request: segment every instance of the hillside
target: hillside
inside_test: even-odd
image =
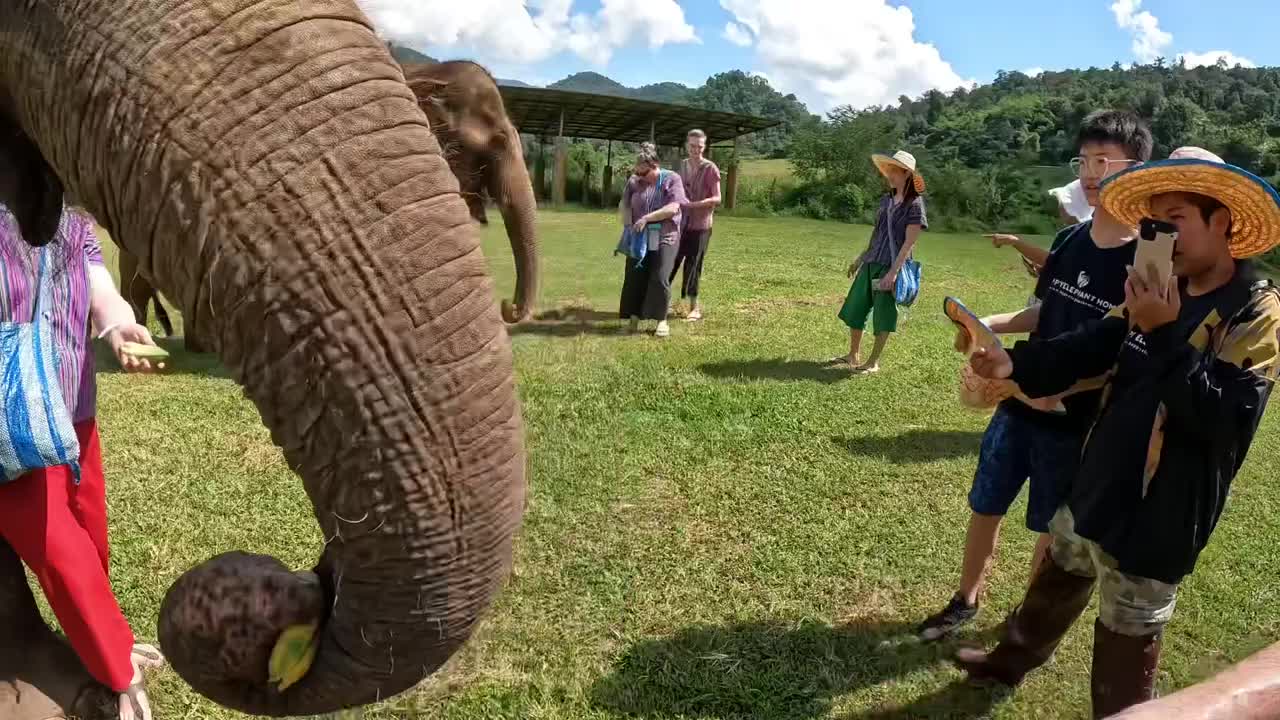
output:
[[[587,71],[574,74],[547,86],[548,88],[632,98],[666,103],[687,104],[693,92],[687,86],[673,82],[663,82],[635,88],[627,87],[608,77],[595,72]]]

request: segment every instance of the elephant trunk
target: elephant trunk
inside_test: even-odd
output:
[[[455,181],[403,76],[353,0],[292,3],[221,0],[43,2],[0,3],[0,106],[7,90],[15,99],[8,110],[59,178],[137,260],[159,290],[175,300],[254,403],[288,463],[301,477],[326,541],[314,573],[296,574],[270,558],[229,552],[186,572],[166,594],[159,623],[160,641],[174,668],[195,690],[221,704],[255,716],[314,715],[369,703],[405,691],[433,672],[464,643],[507,577],[524,498],[524,448],[510,350],[478,239]],[[288,629],[303,628],[315,660],[293,665],[287,681],[271,675],[269,659]]]
[[[503,301],[503,318],[510,323],[522,322],[531,316],[539,292],[540,278],[538,240],[536,228],[537,202],[522,151],[518,132],[508,121],[506,132],[510,139],[497,163],[499,170],[491,175],[489,193],[499,207],[513,252],[516,266],[516,285],[513,305]]]

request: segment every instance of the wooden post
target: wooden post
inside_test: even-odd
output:
[[[584,207],[590,207],[590,195],[591,165],[589,162],[585,164],[582,185],[582,203]]]
[[[560,112],[558,133],[555,143],[555,151],[553,177],[553,195],[552,202],[555,207],[562,207],[565,203],[566,190],[567,144],[564,135],[564,112],[562,108]]]
[[[613,176],[612,157],[612,139],[608,143],[606,164],[603,171],[601,197],[602,197],[602,207],[606,208],[610,207],[610,198],[612,191],[612,180]]]
[[[736,195],[738,183],[739,162],[737,156],[737,139],[735,138],[733,142],[734,151],[727,177],[723,194],[724,207],[728,210],[734,209],[736,205]]]
[[[545,200],[546,194],[545,173],[546,175],[545,145],[541,136],[537,136],[538,152],[535,162],[534,178],[533,179],[535,195],[538,199]]]

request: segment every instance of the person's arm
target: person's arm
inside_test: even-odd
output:
[[[911,253],[917,241],[922,230],[921,224],[912,224],[907,226],[905,240],[889,271],[885,275],[886,278],[896,279],[897,274]]]
[[[624,227],[630,227],[633,223],[631,216],[631,201],[634,190],[634,184],[631,178],[625,184],[620,205],[620,209]]]
[[[1134,706],[1115,716],[1113,720],[1272,720],[1280,716],[1280,642],[1260,651],[1212,678],[1159,699]]]
[[[1032,244],[1013,235],[1001,234],[989,235],[996,247],[1008,246],[1013,248],[1035,265],[1043,267],[1050,254],[1049,250]]]
[[[667,195],[667,202],[660,208],[642,217],[640,221],[646,224],[660,222],[670,219],[680,211],[681,205],[687,201],[683,187],[683,183],[678,173],[672,172],[669,176],[668,187],[666,191]],[[663,192],[663,188],[659,188],[658,192]]]
[[[995,334],[1018,334],[1029,333],[1035,330],[1038,324],[1041,307],[1038,303],[1017,311],[989,316],[982,320]]]
[[[1051,338],[1040,338],[1021,341],[1009,349],[981,348],[971,356],[970,362],[978,376],[993,379],[1009,379],[1015,382],[1026,396],[1033,399],[1057,395],[1068,391],[1079,381],[1101,377],[1113,367],[1129,330],[1129,324],[1120,305],[1104,318],[1083,323],[1075,329]]]
[[[94,336],[107,342],[123,368],[127,371],[151,371],[152,365],[147,359],[135,357],[123,351],[124,344],[129,342],[147,345],[155,345],[149,331],[138,323],[132,307],[117,289],[103,258],[100,244],[91,222],[85,217],[82,231],[85,256],[88,263],[88,276],[90,289],[89,308],[90,325]]]

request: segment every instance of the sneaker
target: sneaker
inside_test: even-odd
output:
[[[956,593],[945,608],[936,614],[926,619],[917,629],[920,639],[927,642],[935,641],[950,634],[960,627],[972,621],[978,612],[978,605],[969,605],[961,595]]]
[[[655,331],[656,337],[668,337],[670,333],[669,325],[667,321],[659,322]]]

